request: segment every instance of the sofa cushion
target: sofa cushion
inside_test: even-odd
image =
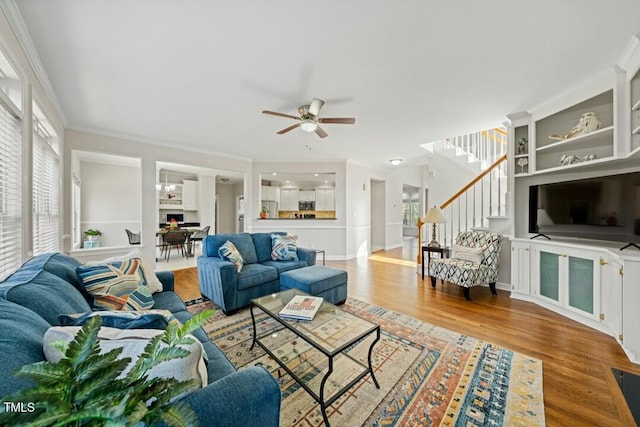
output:
[[[284,236],[273,234],[272,237],[272,251],[271,256],[272,260],[276,261],[278,260],[283,261],[287,261],[298,260],[297,251],[297,236],[288,235]]]
[[[35,256],[24,263],[21,269],[40,270],[44,270],[53,274],[71,284],[85,296],[89,296],[81,282],[76,275],[76,269],[81,263],[73,257],[60,253],[49,253]]]
[[[276,261],[271,260],[260,263],[264,265],[275,268],[277,270],[278,278],[284,272],[296,269],[307,267],[306,262],[300,260],[286,261]]]
[[[237,272],[239,272],[242,270],[244,263],[244,259],[235,246],[231,241],[227,240],[223,245],[221,245],[218,251],[218,254],[221,259],[224,259],[229,261],[235,265]]]
[[[246,264],[252,264],[257,262],[256,250],[252,239],[250,233],[239,233],[237,234],[216,234],[205,237],[204,242],[204,249],[207,256],[212,257],[219,257],[218,252],[219,248],[228,240],[234,244],[242,256]]]
[[[101,317],[102,322],[102,326],[120,329],[166,329],[169,322],[176,321],[175,317],[167,310],[150,310],[146,311],[100,311],[63,315],[59,316],[59,321],[61,326],[82,326],[90,319],[97,316]]]
[[[330,289],[337,287],[346,287],[348,278],[347,272],[345,271],[323,266],[314,265],[308,267],[289,271],[282,274],[280,278],[281,289],[297,289],[312,295],[318,295]]]
[[[217,380],[233,373],[236,371],[232,363],[227,358],[225,354],[216,346],[210,342],[205,342],[202,344],[208,359],[207,367],[209,385]]]
[[[239,274],[238,272],[238,283],[237,288],[240,290],[257,286],[278,279],[278,274],[276,268],[260,264],[247,264]]]
[[[94,306],[99,309],[108,310],[116,310],[137,311],[151,308],[154,302],[150,289],[146,286],[147,282],[141,268],[141,260],[137,258],[98,265],[80,265],[75,271],[87,290],[94,298]]]
[[[258,263],[263,263],[266,261],[271,261],[272,243],[272,235],[286,235],[286,232],[273,232],[269,233],[252,233],[251,237],[254,243]]]
[[[14,372],[22,366],[42,361],[44,357],[42,349],[42,336],[51,325],[35,313],[24,307],[0,298],[0,398],[21,389],[35,385],[32,381],[15,376]]]
[[[186,310],[186,306],[182,300],[175,292],[171,291],[165,291],[165,292],[153,294],[154,304],[154,309],[162,309],[167,310],[174,314],[177,312]]]
[[[58,316],[62,314],[89,312],[91,308],[80,292],[71,284],[50,272],[43,270],[20,269],[0,284],[0,297],[30,309],[52,325],[58,325]]]

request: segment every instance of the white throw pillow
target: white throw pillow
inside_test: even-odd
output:
[[[138,258],[142,261],[141,266],[142,271],[147,282],[146,286],[150,289],[152,293],[163,292],[163,286],[157,277],[154,271],[147,262],[143,259],[141,250],[137,248],[124,255],[111,257],[101,261],[90,261],[84,264],[91,266],[106,264],[114,262],[118,262],[134,258]]]
[[[184,358],[165,361],[152,368],[147,374],[149,378],[174,378],[180,381],[195,379],[201,384],[196,388],[204,388],[208,382],[207,370],[204,359],[205,355],[204,349],[200,341],[191,335],[187,335],[193,339],[193,343],[182,347],[189,351],[190,355]],[[107,327],[101,327],[98,334],[101,355],[115,348],[122,348],[121,358],[129,357],[132,361],[123,372],[121,376],[126,374],[134,366],[135,362],[142,353],[145,347],[154,336],[164,333],[164,330],[152,329],[130,329],[124,330]],[[47,360],[56,363],[64,356],[53,344],[57,341],[71,342],[81,328],[73,326],[63,327],[56,326],[48,329],[43,337],[43,350]],[[175,398],[179,398],[189,393],[183,393]],[[160,347],[167,347],[163,342]]]
[[[460,259],[472,262],[479,264],[482,262],[482,248],[474,248],[466,247],[458,245],[454,245],[453,248],[452,258]]]

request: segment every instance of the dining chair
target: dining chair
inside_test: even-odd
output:
[[[126,233],[127,233],[128,239],[130,245],[139,245],[141,242],[141,234],[140,232],[136,233],[134,233],[128,229],[125,229]]]
[[[189,235],[187,230],[173,230],[169,231],[163,235],[163,241],[165,246],[166,254],[166,261],[169,261],[172,247],[173,249],[174,247],[181,252],[183,256],[187,257],[185,246]]]
[[[209,234],[210,226],[207,226],[200,230],[193,232],[190,236],[190,241],[192,246],[191,249],[192,253],[195,254],[195,245],[198,241],[199,242],[201,243],[204,238],[205,237]]]

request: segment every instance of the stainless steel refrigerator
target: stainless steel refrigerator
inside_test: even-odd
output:
[[[274,201],[262,201],[261,204],[261,209],[262,209],[266,208],[267,212],[267,218],[278,218],[278,202]]]

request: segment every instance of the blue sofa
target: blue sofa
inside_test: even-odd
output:
[[[272,233],[245,233],[208,235],[203,242],[203,254],[197,260],[200,289],[201,293],[216,303],[227,314],[249,305],[251,299],[280,291],[280,274],[284,272],[313,265],[316,261],[316,254],[315,250],[297,247],[298,260],[290,261],[275,261],[271,260],[272,243],[271,234],[287,235],[283,232]],[[218,250],[227,240],[231,241],[236,247],[246,263],[238,274],[234,264],[219,257]]]
[[[91,311],[91,297],[85,292],[76,275],[76,267],[81,264],[75,259],[60,253],[35,256],[29,260],[16,272],[0,283],[0,399],[32,385],[31,381],[14,376],[13,372],[22,366],[44,360],[42,339],[47,329],[52,326],[59,326],[58,316],[62,314],[80,313]],[[237,371],[222,352],[210,341],[203,330],[199,329],[193,333],[202,343],[208,357],[208,385],[182,398],[196,413],[203,426],[278,426],[281,397],[280,387],[271,374],[261,367],[253,367]],[[153,294],[154,308],[170,310],[179,321],[186,321],[190,316],[185,305],[174,291],[174,277],[172,272],[157,272],[157,276],[163,285],[163,291]]]

